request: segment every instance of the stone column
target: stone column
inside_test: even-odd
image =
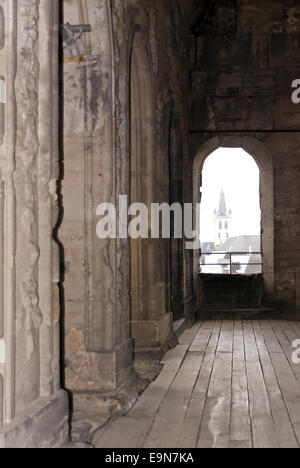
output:
[[[130,120],[127,125],[130,130],[130,143],[129,147],[130,155],[130,204],[143,203],[147,206],[150,220],[151,212],[151,203],[164,202],[169,202],[169,181],[168,166],[166,161],[168,157],[166,140],[161,145],[157,144],[155,81],[152,70],[151,55],[149,51],[149,30],[146,17],[140,12],[134,17],[133,36],[130,66],[130,94],[131,102],[127,104],[125,95],[123,109],[130,108]],[[161,357],[173,338],[172,331],[172,316],[170,312],[169,289],[169,267],[170,245],[169,240],[142,238],[130,240],[131,265],[130,263],[131,335],[134,341],[136,354],[156,359]],[[162,140],[163,125],[159,125],[159,136]],[[151,231],[150,224],[148,230],[149,236]],[[126,52],[122,52],[121,56],[126,56]]]
[[[59,360],[57,345],[57,327],[58,317],[53,316],[53,283],[56,272],[53,267],[53,247],[52,232],[56,222],[56,182],[58,175],[57,136],[58,46],[58,0],[0,0],[0,15],[2,20],[0,60],[0,74],[5,81],[4,128],[3,140],[0,149],[0,252],[1,258],[0,289],[1,293],[0,320],[0,447],[46,447],[66,440],[68,432],[68,402],[65,393],[60,390],[58,374]]]
[[[73,24],[91,24],[91,32],[83,35],[76,48],[70,50],[64,49],[64,143],[62,192],[64,208],[64,214],[58,237],[63,245],[64,275],[63,287],[64,293],[66,339],[65,344],[65,385],[72,392],[75,410],[81,409],[100,412],[120,410],[121,406],[132,403],[137,395],[134,391],[132,366],[133,358],[132,343],[129,337],[128,255],[127,240],[110,239],[102,240],[97,237],[96,228],[100,219],[97,215],[97,205],[110,202],[117,207],[119,195],[126,194],[124,179],[126,175],[126,154],[118,152],[118,144],[125,137],[116,131],[116,121],[120,119],[118,97],[115,90],[115,59],[110,0],[89,0],[80,2],[71,0],[64,3],[64,21]]]

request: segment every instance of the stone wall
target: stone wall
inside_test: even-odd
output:
[[[59,277],[58,264],[58,248],[52,237],[58,214],[56,187],[58,170],[58,2],[50,0],[0,0],[0,73],[5,91],[2,96],[1,109],[0,177],[0,354],[0,447],[45,447],[64,441],[68,434],[68,403],[66,395],[60,390],[59,351],[59,308],[55,300]]]
[[[299,55],[300,27],[300,8],[296,1],[238,1],[230,0],[223,2],[215,1],[199,2],[198,17],[192,29],[190,61],[191,65],[190,134],[191,160],[204,143],[213,137],[235,137],[247,136],[255,139],[263,144],[272,157],[274,169],[275,237],[275,301],[285,307],[299,305],[299,241],[298,216],[300,208],[299,191],[299,178],[300,106],[292,103],[292,82],[300,77]]]
[[[128,195],[128,202],[188,202],[193,200],[193,187],[199,192],[200,170],[193,185],[194,156],[216,145],[244,146],[262,166],[262,204],[275,210],[263,209],[269,285],[273,282],[275,301],[286,309],[300,306],[299,194],[300,148],[299,107],[291,102],[291,81],[300,78],[298,55],[300,35],[300,8],[294,1],[198,0],[63,0],[0,0],[0,421],[0,447],[44,447],[62,443],[68,435],[68,401],[61,384],[71,392],[75,410],[108,415],[129,407],[136,399],[140,386],[133,364],[135,356],[155,360],[176,343],[173,327],[174,319],[185,319],[188,325],[194,318],[194,257],[180,241],[156,240],[131,242],[126,238],[101,240],[96,235],[97,206],[104,201],[118,205],[120,195]],[[59,85],[59,3],[62,23],[91,25],[91,32],[62,38],[61,73]],[[60,361],[65,365],[61,376]]]

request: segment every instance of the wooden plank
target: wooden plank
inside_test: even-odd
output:
[[[244,330],[245,338],[246,364],[250,409],[250,413],[254,448],[278,448],[278,445],[267,391],[265,385],[263,374],[260,363],[259,355],[253,330],[253,327],[251,323],[252,332],[249,326]]]
[[[260,320],[259,322],[261,330],[271,330],[272,328],[272,327],[269,320]]]
[[[107,428],[98,441],[95,442],[95,448],[118,449],[122,449],[137,448],[142,435],[146,431],[147,427],[147,421],[144,419],[137,419],[128,416],[124,417],[120,417],[114,420]]]
[[[254,331],[256,342],[257,347],[262,346],[266,346],[266,343],[263,332],[262,331],[259,326],[259,322],[257,322],[258,324],[258,328],[254,328]]]
[[[213,366],[215,355],[213,354],[207,354],[205,357],[202,368],[200,372],[199,377],[194,390],[192,396],[189,406],[177,444],[177,448],[195,448],[197,444],[198,436],[203,413],[207,395],[207,391],[211,375],[211,370]]]
[[[286,325],[282,329],[286,336],[288,340],[290,345],[292,345],[292,344],[295,340],[300,339],[300,334],[298,331],[298,327],[296,327],[296,324],[291,322],[291,323],[289,322],[285,324]]]
[[[233,349],[233,322],[231,321],[224,321],[222,325],[222,327],[217,351],[220,353],[232,353]]]
[[[277,440],[268,397],[264,382],[262,371],[259,363],[251,362],[247,362],[247,372],[249,388],[250,411],[253,437],[253,444],[254,448],[278,448]]]
[[[276,376],[268,350],[266,345],[260,345],[258,348],[263,371],[265,383],[269,399],[272,414],[275,426],[276,435],[278,442],[279,448],[299,448],[294,433],[293,428],[286,405],[285,404]]]
[[[221,327],[221,322],[216,322],[209,342],[205,356],[192,396],[186,415],[182,430],[177,445],[178,448],[195,448],[197,445],[198,438],[206,400],[209,385],[216,355],[216,351]]]
[[[232,366],[232,354],[228,353],[223,353],[217,352],[208,393],[208,398],[219,398],[225,396],[231,395]]]
[[[293,341],[295,340],[297,336],[293,329],[289,323],[282,323],[280,327],[279,324],[275,324],[271,322],[279,342],[286,357],[293,371],[295,376],[300,383],[300,367],[298,364],[294,363],[292,357],[294,349],[292,346]]]
[[[172,384],[183,362],[188,350],[188,346],[184,345],[178,345],[177,347],[167,353],[163,360],[164,364],[163,369],[157,378],[146,390],[142,395],[133,408],[130,413],[131,418],[153,418],[158,410],[160,405]]]
[[[189,348],[187,344],[181,344],[183,345],[178,345],[173,349],[167,352],[161,362],[163,363],[165,368],[169,370],[173,369],[177,371],[182,363],[187,352]]]
[[[139,448],[151,426],[154,417],[162,401],[170,387],[183,361],[188,349],[188,345],[180,345],[168,352],[164,359],[165,365],[155,382],[153,382],[143,394],[126,417],[118,418],[111,423],[95,444],[97,448]]]
[[[284,322],[276,320],[271,320],[270,322],[274,332],[281,346],[290,346],[290,341],[287,337],[282,327],[284,326]]]
[[[201,426],[198,444],[198,448],[229,448],[230,434],[231,393],[232,353],[223,353],[217,352],[209,388],[202,421]],[[233,333],[231,339],[233,342]]]
[[[229,448],[230,444],[229,427],[230,429],[230,415],[231,403],[229,397],[222,397],[218,398],[207,398],[205,406],[198,444],[198,448],[203,448],[207,449],[209,448],[222,449]]]
[[[203,329],[213,329],[215,325],[215,320],[204,320],[202,326]]]
[[[233,345],[234,351],[242,351],[244,355],[244,341],[243,326],[242,321],[235,321],[234,326],[234,340]]]
[[[253,326],[251,321],[243,321],[244,335],[245,353],[245,357],[247,362],[255,362],[255,363],[259,362],[259,357],[254,334],[253,330]]]
[[[252,443],[251,441],[230,441],[230,448],[233,449],[251,449],[253,448]]]
[[[198,322],[195,324],[190,328],[185,330],[178,340],[179,344],[183,344],[191,345],[191,344],[194,340],[202,324],[201,322]]]
[[[262,333],[264,337],[265,342],[269,352],[272,353],[283,353],[283,351],[273,330],[273,328],[262,328]],[[271,323],[269,322],[270,327],[271,327]]]
[[[206,328],[200,328],[190,348],[191,353],[192,352],[205,352],[207,348],[213,329],[214,325],[213,321],[210,327],[206,326]]]
[[[253,320],[251,321],[252,325],[252,328],[255,330],[261,330],[260,324],[258,320]]]
[[[251,320],[244,320],[242,321],[244,332],[245,330],[250,331],[252,332],[253,330],[253,321]]]
[[[291,322],[287,321],[288,320],[284,320],[279,322],[281,327],[283,331],[290,330],[291,326],[290,325]]]
[[[234,330],[234,321],[232,320],[223,320],[222,325],[222,330],[232,331],[231,332]]]
[[[216,321],[213,329],[212,334],[207,347],[207,353],[216,353],[217,348],[220,337],[220,334],[222,325],[222,321]]]
[[[230,447],[243,448],[252,448],[252,439],[250,415],[248,387],[245,359],[243,332],[242,322],[236,322],[234,332],[233,372],[232,377],[232,404],[231,413],[230,436]]]
[[[286,357],[282,354],[272,354],[271,357],[273,365],[280,387],[283,397],[289,413],[290,418],[292,422],[293,428],[297,438],[298,444],[300,444],[300,389],[299,382],[296,378],[293,372]]]
[[[203,354],[194,352],[192,353],[189,352],[186,357],[173,382],[169,390],[161,404],[148,435],[146,436],[144,446],[146,448],[175,448],[178,440],[180,436],[184,421],[186,412],[189,405],[193,389],[203,361]]]
[[[300,322],[289,322],[290,327],[295,331],[297,338],[298,339],[300,339]]]

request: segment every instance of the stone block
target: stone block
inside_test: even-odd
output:
[[[34,405],[28,408],[24,414],[19,416],[10,426],[4,426],[0,431],[0,448],[52,448],[55,446],[59,447],[67,441],[69,434],[69,400],[66,392],[60,391],[50,399],[43,398]]]

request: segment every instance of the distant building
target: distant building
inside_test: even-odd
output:
[[[202,244],[202,253],[200,261],[201,267],[201,273],[228,274],[241,274],[245,275],[258,274],[262,273],[261,237],[253,235],[245,235],[230,238],[223,244],[214,248],[212,243],[207,242]]]
[[[227,209],[226,201],[225,196],[224,190],[222,188],[220,196],[219,209],[214,211],[214,222],[215,242],[215,246],[219,246],[223,244],[231,237],[232,227],[232,211]]]
[[[231,237],[225,241],[222,245],[218,246],[217,251],[224,252],[235,252],[244,253],[261,252],[261,237],[254,235],[242,235],[244,236]]]
[[[224,263],[226,262],[230,263],[230,254],[235,253],[231,257],[232,265],[231,272],[235,274],[246,274],[246,275],[262,273],[262,265],[261,244],[261,236],[249,235],[239,236],[230,238],[222,245],[218,247],[217,251],[227,254],[224,257]]]
[[[201,243],[201,252],[204,254],[210,254],[215,250],[215,246],[214,242],[203,242],[205,243]]]
[[[215,241],[203,242],[201,245],[200,272],[206,274],[236,274],[249,275],[262,273],[261,237],[258,235],[244,235],[232,237],[232,224],[233,218],[231,210],[227,208],[224,190],[222,189],[220,194],[219,209],[215,210],[213,218],[215,234]]]

